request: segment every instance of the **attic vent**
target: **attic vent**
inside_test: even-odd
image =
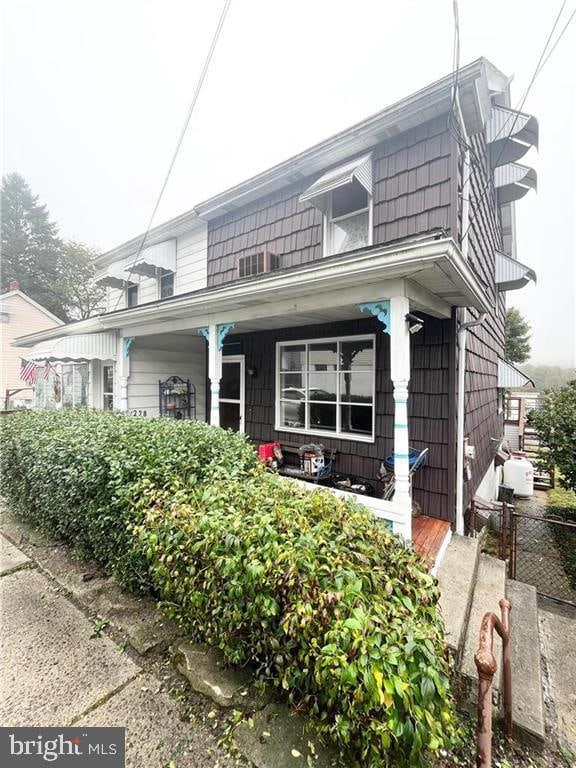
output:
[[[239,258],[238,263],[238,277],[242,278],[270,272],[278,269],[280,265],[280,258],[269,251],[265,250],[260,252]]]

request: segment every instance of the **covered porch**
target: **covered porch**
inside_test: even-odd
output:
[[[490,309],[490,298],[453,241],[440,232],[385,247],[373,247],[179,296],[113,312],[65,328],[66,333],[116,332],[115,408],[157,414],[158,368],[151,368],[144,383],[141,352],[148,349],[148,359],[164,357],[168,366],[181,365],[179,376],[191,378],[198,394],[196,418],[245,431],[255,443],[268,441],[315,442],[337,449],[341,471],[374,479],[383,458],[394,456],[395,493],[391,499],[362,497],[362,501],[409,542],[413,538],[412,519],[413,496],[425,514],[452,521],[449,484],[450,428],[450,349],[455,340],[454,306],[473,306],[483,311]],[[409,477],[409,446],[429,447],[431,461],[412,488]],[[192,351],[195,364],[182,365]],[[136,386],[142,395],[134,409]],[[144,384],[151,404],[145,407]]]

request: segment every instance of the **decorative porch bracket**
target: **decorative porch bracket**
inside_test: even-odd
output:
[[[128,337],[123,337],[123,353],[124,357],[128,357],[129,355],[130,349],[136,337],[132,336],[126,336]]]
[[[195,329],[198,334],[203,336],[206,340],[207,341],[209,341],[209,331],[210,331],[209,327],[202,327]]]
[[[391,306],[389,300],[384,299],[375,302],[358,304],[357,307],[361,312],[368,312],[378,319],[383,326],[383,332],[389,335],[391,334]]]

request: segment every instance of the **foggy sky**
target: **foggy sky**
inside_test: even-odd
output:
[[[186,114],[223,2],[179,0],[3,0],[3,172],[21,172],[58,223],[62,235],[106,250],[144,231]],[[355,0],[349,3],[330,0],[234,0],[155,225],[191,208],[194,204],[302,150],[450,72],[453,33],[451,0]],[[508,294],[508,304],[518,306],[533,325],[533,362],[562,365],[576,364],[574,243],[576,156],[576,25],[574,21],[534,86],[523,109],[536,115],[540,124],[540,146],[521,161],[538,169],[538,193],[531,192],[517,204],[518,258],[536,270],[539,284]],[[560,4],[518,0],[460,0],[462,64],[484,55],[513,79],[513,104],[520,102]]]

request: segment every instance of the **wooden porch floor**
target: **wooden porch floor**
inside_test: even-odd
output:
[[[412,518],[412,547],[416,551],[429,563],[431,570],[435,565],[437,560],[450,529],[450,524],[445,521],[423,515]]]

